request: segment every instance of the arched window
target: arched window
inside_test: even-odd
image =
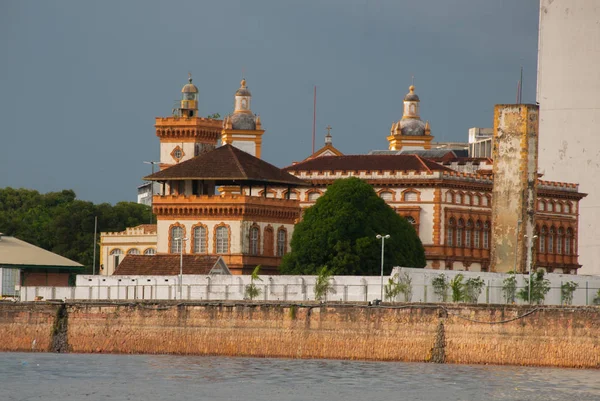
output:
[[[542,227],[539,240],[539,252],[541,253],[545,253],[546,251],[546,241],[547,231],[546,227]]]
[[[228,228],[224,226],[221,226],[216,229],[216,253],[228,253],[229,249],[229,232]]]
[[[545,211],[545,203],[542,201],[538,201],[538,211]]]
[[[274,252],[274,236],[273,229],[271,226],[267,226],[264,230],[263,250],[263,254],[266,256],[273,256]]]
[[[132,248],[127,251],[127,254],[132,255],[140,255],[140,251],[136,248]]]
[[[194,236],[193,251],[195,253],[207,253],[207,242],[206,240],[207,236],[207,232],[206,227],[202,226],[198,226],[194,228],[193,235]]]
[[[447,232],[446,237],[446,244],[449,246],[453,246],[453,243],[455,222],[454,218],[450,218],[448,222]]]
[[[393,195],[391,192],[385,191],[383,192],[381,192],[379,196],[386,202],[394,200],[393,199]]]
[[[472,220],[468,220],[465,232],[465,247],[470,248],[471,248],[471,241],[473,226],[473,224]]]
[[[464,204],[466,205],[470,205],[471,203],[471,196],[469,194],[465,194],[464,199]]]
[[[250,228],[250,254],[253,255],[258,255],[259,253],[259,228],[255,226]]]
[[[486,221],[484,224],[483,237],[483,248],[488,249],[489,247],[489,234],[490,226],[489,222]]]
[[[476,206],[478,206],[480,203],[480,199],[478,195],[474,195],[472,199],[472,204]]]
[[[558,213],[562,213],[562,204],[558,203],[556,203],[555,207],[555,211]]]
[[[298,199],[298,195],[297,193],[292,191],[291,193],[290,191],[289,198],[290,199]]]
[[[156,254],[156,250],[153,248],[148,248],[144,250],[144,255],[154,255]]]
[[[480,242],[482,225],[480,221],[477,221],[475,226],[474,241],[474,247],[478,249],[479,247],[480,249]]]
[[[458,226],[456,234],[456,246],[458,247],[462,247],[463,245],[463,237],[464,225],[464,221],[462,218],[458,220]]]
[[[123,252],[121,249],[113,249],[110,253],[110,254],[113,258],[113,264],[115,268],[119,265]]]
[[[456,193],[455,199],[455,203],[458,204],[462,204],[462,196],[459,192],[457,195]]]
[[[573,232],[570,228],[568,229],[567,230],[565,240],[565,254],[567,255],[571,255],[572,253],[572,242]]]
[[[446,202],[449,203],[453,203],[453,194],[451,192],[447,192],[446,195]]]
[[[564,230],[562,227],[558,229],[558,236],[556,246],[556,253],[558,254],[562,254],[563,248],[564,234]]]
[[[285,255],[287,250],[287,231],[281,228],[277,231],[277,257],[281,257]]]
[[[548,241],[548,253],[554,253],[554,246],[555,232],[554,228],[550,228],[549,232]]]
[[[482,206],[488,206],[489,202],[489,200],[487,196],[483,196],[482,199]]]
[[[554,211],[553,208],[553,204],[552,202],[548,202],[547,205],[547,210],[548,212],[552,212]]]
[[[170,252],[173,253],[180,253],[182,248],[181,249],[182,245],[183,239],[182,241],[183,233],[183,227],[179,226],[175,226],[171,228],[171,243]]]
[[[568,203],[564,205],[564,213],[571,213],[571,207],[570,203]]]
[[[320,193],[316,192],[312,192],[308,194],[308,201],[315,201],[320,197]]]
[[[418,195],[416,192],[410,191],[408,191],[403,194],[403,200],[407,202],[416,202],[418,199]]]

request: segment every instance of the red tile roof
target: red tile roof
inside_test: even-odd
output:
[[[157,225],[155,224],[143,224],[133,227],[134,228],[142,229],[144,232],[144,233],[149,234],[156,233],[157,231]]]
[[[310,171],[348,171],[352,170],[357,171],[421,171],[425,172],[438,171],[454,171],[428,159],[421,158],[419,155],[344,155],[344,156],[312,158],[284,168],[284,170],[289,172]]]
[[[216,180],[218,185],[224,182],[229,183],[233,181],[240,183],[244,182],[267,183],[284,185],[301,186],[307,185],[304,181],[282,170],[231,145],[227,144],[216,149],[170,167],[146,177],[143,179],[152,181],[175,180]]]
[[[115,271],[113,275],[178,275],[180,271],[180,255],[174,254],[168,254],[160,255],[126,255]],[[220,258],[219,256],[195,255],[183,255],[183,274],[190,275],[204,275],[209,274],[211,270],[217,263]]]

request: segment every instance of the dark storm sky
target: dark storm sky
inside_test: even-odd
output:
[[[399,0],[241,1],[25,1],[7,0],[0,2],[0,132],[0,187],[12,186],[48,191],[74,188],[80,199],[112,203],[122,200],[135,200],[140,178],[151,171],[143,160],[158,160],[158,143],[153,126],[155,116],[169,116],[190,71],[200,91],[200,115],[230,113],[243,70],[253,95],[252,111],[259,114],[266,132],[263,141],[263,158],[281,168],[310,155],[312,134],[313,86],[317,86],[317,146],[322,144],[326,125],[331,124],[334,145],[347,155],[388,148],[386,139],[392,122],[401,118],[402,100],[414,74],[423,120],[429,120],[436,141],[466,141],[468,127],[492,127],[493,104],[514,102],[520,66],[524,66],[523,102],[535,102],[538,2],[534,0]]]

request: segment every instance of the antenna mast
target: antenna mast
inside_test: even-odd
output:
[[[313,106],[313,122],[312,141],[312,151],[311,155],[315,153],[315,146],[316,126],[316,84],[314,87]]]

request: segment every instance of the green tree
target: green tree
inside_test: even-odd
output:
[[[254,269],[251,275],[251,283],[245,286],[245,298],[252,300],[261,295],[262,291],[255,283],[255,281],[263,281],[259,276],[261,265],[257,265]]]
[[[331,269],[329,271],[325,265],[319,271],[318,275],[316,279],[314,289],[315,299],[319,301],[327,300],[326,299],[328,293],[335,294],[336,291],[330,280],[332,275]]]
[[[525,278],[525,287],[519,290],[517,294],[518,298],[523,300],[523,301],[537,304],[542,304],[544,301],[546,295],[551,289],[549,280],[545,278],[545,273],[543,269],[539,269],[527,278]],[[531,293],[531,302],[529,298],[529,293]],[[531,288],[529,282],[531,277]]]
[[[0,232],[13,236],[78,262],[87,267],[83,272],[91,272],[94,246],[94,218],[98,216],[98,231],[121,231],[128,227],[151,222],[153,218],[150,207],[132,202],[119,202],[115,206],[105,203],[96,206],[91,202],[77,200],[75,192],[71,190],[41,194],[36,190],[5,188],[0,190]],[[100,250],[97,245],[97,257]]]
[[[284,257],[281,267],[282,274],[317,274],[321,266],[327,266],[334,275],[376,275],[380,273],[381,241],[375,238],[377,234],[390,235],[385,244],[384,272],[389,275],[393,266],[417,267],[422,268],[426,265],[423,245],[411,224],[401,217],[378,196],[369,184],[357,178],[336,180],[317,201],[315,205],[305,210],[302,221],[296,225],[291,242],[292,251]]]

